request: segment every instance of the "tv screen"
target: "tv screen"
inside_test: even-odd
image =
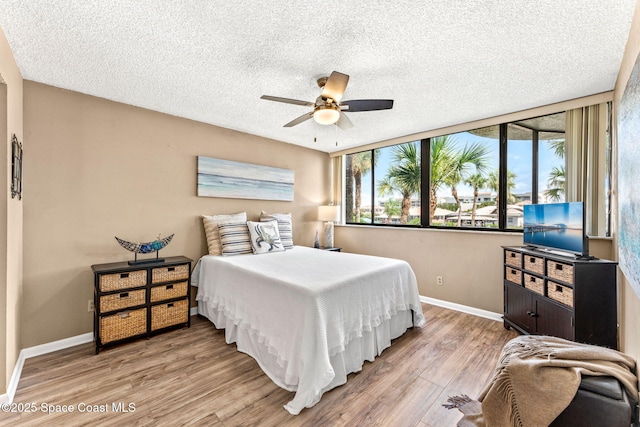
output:
[[[582,202],[570,202],[566,203],[560,203],[525,205],[523,209],[524,233],[524,244],[541,248],[557,250],[586,257],[588,256],[588,248],[584,225],[584,210]]]

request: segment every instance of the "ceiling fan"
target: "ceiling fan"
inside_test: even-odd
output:
[[[317,80],[317,84],[322,89],[322,93],[314,102],[310,102],[286,98],[265,95],[261,96],[261,99],[310,107],[314,109],[284,125],[284,127],[292,127],[312,118],[313,117],[317,123],[325,125],[334,124],[345,131],[354,125],[344,112],[354,112],[369,111],[391,109],[393,106],[393,100],[374,99],[341,101],[345,91],[349,79],[348,75],[333,71],[329,77],[323,77]]]

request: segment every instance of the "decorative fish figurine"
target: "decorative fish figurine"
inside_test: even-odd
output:
[[[158,251],[168,245],[172,238],[173,238],[174,234],[171,234],[170,236],[160,239],[160,236],[155,240],[151,242],[140,243],[136,242],[131,242],[121,239],[116,236],[115,238],[122,247],[128,250],[137,254],[146,254]]]

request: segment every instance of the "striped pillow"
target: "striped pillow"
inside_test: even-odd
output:
[[[292,224],[291,213],[279,213],[269,214],[263,211],[261,213],[260,221],[266,221],[277,220],[278,224],[278,228],[281,241],[285,249],[291,249],[294,247],[292,235]]]
[[[218,228],[223,256],[228,256],[244,254],[250,254],[253,252],[250,240],[249,231],[246,222],[238,222],[234,223],[222,223],[218,224]]]
[[[228,215],[216,215],[210,216],[202,215],[203,222],[209,253],[211,255],[222,255],[222,248],[218,229],[217,225],[221,223],[230,223],[247,222],[246,212],[240,212],[240,213]]]

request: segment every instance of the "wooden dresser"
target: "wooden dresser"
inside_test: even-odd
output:
[[[511,327],[524,334],[552,335],[574,341],[617,349],[617,329],[616,262],[598,259],[583,259],[568,257],[521,247],[503,247],[504,253],[504,324],[506,328]]]
[[[97,354],[104,346],[115,344],[142,337],[149,337],[154,334],[178,327],[190,327],[190,277],[192,260],[183,256],[165,258],[163,262],[157,262],[133,265],[123,262],[93,265],[94,281],[94,337]]]

